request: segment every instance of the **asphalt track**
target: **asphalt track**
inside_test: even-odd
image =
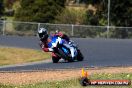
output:
[[[81,38],[73,38],[73,40],[77,43],[83,54],[85,58],[84,57],[84,61],[79,62],[75,62],[69,63],[60,62],[56,64],[53,64],[51,60],[45,62],[45,61],[26,64],[17,65],[3,66],[0,67],[0,71],[28,71],[37,70],[54,69],[65,69],[77,68],[88,67],[92,67],[115,66],[131,66],[132,64],[132,40],[130,39],[99,39]],[[0,46],[7,46],[16,47],[29,48],[36,49],[40,50],[40,48],[38,44],[39,41],[37,37],[28,37],[10,36],[0,36]]]

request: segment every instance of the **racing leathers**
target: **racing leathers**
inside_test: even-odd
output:
[[[51,36],[56,36],[61,37],[61,38],[66,40],[68,42],[64,44],[64,46],[70,49],[71,53],[71,55],[72,59],[73,59],[75,55],[74,54],[74,47],[70,47],[72,46],[68,43],[71,43],[69,37],[61,32],[57,32],[59,33],[52,34]],[[47,41],[40,41],[40,47],[41,47],[43,51],[48,52],[52,52],[52,56],[58,57],[56,56],[58,55],[55,55],[54,51],[53,53],[53,49],[48,47],[48,43],[51,41],[48,37]]]

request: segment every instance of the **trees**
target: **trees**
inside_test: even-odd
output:
[[[57,15],[55,21],[55,23],[64,24],[83,24],[85,19],[85,13],[84,9],[78,9],[70,8],[66,8],[65,11],[64,9],[62,13]]]
[[[14,3],[16,0],[4,0],[5,8],[12,9],[12,7]]]
[[[0,18],[3,14],[4,10],[3,0],[0,0]]]
[[[110,17],[110,25],[119,26],[127,27],[131,27],[132,25],[132,1],[130,0],[111,0],[111,4]],[[121,29],[117,29],[113,30],[112,36],[114,37],[121,38],[125,38],[130,37],[131,32],[132,31],[126,28],[119,28]]]
[[[119,26],[132,26],[132,18],[131,20],[132,16],[132,1],[130,0],[110,0],[111,4],[110,2],[110,25]],[[108,5],[108,0],[90,0],[86,3],[89,4],[90,4],[94,5],[97,9],[96,15],[95,13],[94,16],[90,15],[89,17],[89,13],[87,14],[89,18],[89,19],[88,18],[89,22],[90,23],[92,22],[89,20],[90,18],[95,18],[97,20],[96,18],[98,17],[98,21],[101,21],[103,19],[105,21],[107,21]],[[81,2],[85,2],[85,0],[80,0]],[[104,24],[107,25],[107,23]]]
[[[85,24],[92,25],[99,25],[103,26],[107,25],[107,2],[109,1],[105,0],[80,0],[81,2],[86,4],[88,7],[86,13],[86,20]]]
[[[132,26],[131,22],[132,24],[132,1],[130,0],[111,0],[111,8],[110,12],[112,13],[110,15],[111,19],[110,17],[111,24],[118,26]]]
[[[15,15],[15,20],[24,21],[29,21],[42,22],[46,23],[50,22],[54,22],[52,21],[54,20],[56,15],[60,13],[65,6],[65,0],[21,0],[20,5],[21,3],[21,8],[18,9]]]

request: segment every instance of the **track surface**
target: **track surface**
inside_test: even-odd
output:
[[[53,69],[57,69],[74,68],[88,67],[105,66],[128,66],[132,65],[132,40],[130,39],[94,39],[76,38],[72,39],[78,44],[85,58],[84,57],[84,61],[80,62],[66,63],[62,62],[55,64],[54,64],[50,61],[46,62],[42,61],[42,62],[26,64],[21,65],[7,66],[0,67],[0,71],[19,71],[38,70]],[[26,48],[39,49],[40,51],[40,48],[38,44],[39,41],[38,38],[34,37],[27,37],[9,36],[0,36],[0,45],[4,46],[8,46],[19,47]]]

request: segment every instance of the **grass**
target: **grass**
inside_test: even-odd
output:
[[[30,49],[17,48],[7,47],[0,47],[0,65],[4,65],[17,64],[28,62],[40,61],[46,59],[50,58],[50,54],[48,53],[44,53],[43,51]]]
[[[82,87],[79,82],[79,78],[75,78],[75,79],[60,81],[59,81],[47,82],[49,81],[40,83],[25,85],[17,85],[19,86],[13,85],[8,85],[0,84],[0,88],[84,88],[84,87]],[[90,76],[90,78],[91,80],[96,79],[128,79],[132,80],[132,73],[128,74],[128,73],[112,74],[104,74],[106,73],[98,74],[97,73]],[[86,88],[132,88],[132,85],[128,86],[89,86],[85,87]],[[129,77],[127,76],[130,75]]]

